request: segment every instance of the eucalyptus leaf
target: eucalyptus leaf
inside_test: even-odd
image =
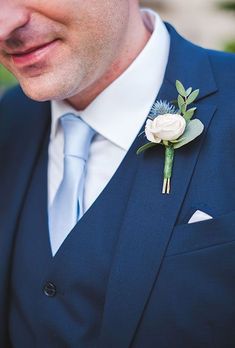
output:
[[[186,112],[187,107],[186,103],[184,103],[181,108],[181,113],[185,114]]]
[[[182,83],[178,80],[176,80],[176,88],[178,92],[181,96],[186,97],[186,91]]]
[[[185,103],[185,102],[184,98],[180,95],[178,97],[178,105],[181,112],[182,110],[182,108]]]
[[[174,144],[177,143],[181,142],[184,138],[185,137],[181,137],[181,138],[174,140],[169,141]]]
[[[198,119],[193,119],[188,123],[185,131],[183,134],[183,140],[175,144],[173,144],[174,148],[175,149],[179,148],[195,139],[196,138],[203,132],[204,126],[200,120]]]
[[[191,94],[192,90],[192,87],[188,88],[186,91],[186,95],[187,97]]]
[[[137,155],[141,154],[143,152],[148,149],[157,145],[157,143],[150,142],[142,146],[138,149],[136,153],[137,153]]]
[[[198,88],[197,90],[193,91],[189,96],[187,99],[187,105],[188,105],[194,102],[198,96],[200,91]]]
[[[189,121],[193,116],[197,108],[195,107],[193,108],[192,108],[188,110],[184,113],[184,117],[186,121]]]

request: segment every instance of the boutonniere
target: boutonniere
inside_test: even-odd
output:
[[[151,110],[145,125],[145,135],[149,142],[139,148],[136,154],[139,154],[152,147],[159,145],[163,145],[165,148],[165,153],[164,176],[162,192],[163,194],[170,193],[173,163],[175,150],[185,145],[193,140],[203,132],[204,126],[199,119],[195,119],[191,120],[196,111],[197,107],[188,108],[197,98],[199,94],[199,89],[193,91],[192,87],[185,89],[182,83],[177,80],[176,83],[176,88],[179,94],[178,95],[177,101],[173,102],[164,101],[160,100],[155,102]]]

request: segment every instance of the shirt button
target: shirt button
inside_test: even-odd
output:
[[[49,297],[54,297],[56,294],[56,287],[53,283],[49,282],[46,284],[45,285],[43,290],[45,295]]]

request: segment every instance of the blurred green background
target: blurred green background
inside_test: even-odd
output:
[[[235,0],[231,0],[229,1],[222,1],[218,3],[218,7],[222,10],[228,11],[230,13],[235,17]],[[233,34],[233,38],[229,40],[225,43],[224,50],[226,51],[235,53],[235,34]],[[235,21],[235,18],[234,19]]]
[[[150,7],[159,12],[163,19],[168,21],[174,25],[179,32],[190,40],[200,45],[215,49],[223,50],[231,52],[235,52],[235,0],[154,0],[142,0],[140,2],[143,7]],[[0,64],[0,93],[7,88],[17,83],[16,79],[6,70]]]
[[[16,80],[13,75],[8,72],[1,64],[0,66],[0,89],[4,89],[5,87],[10,86],[16,83]]]

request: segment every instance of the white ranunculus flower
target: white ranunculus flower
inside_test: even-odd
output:
[[[145,133],[147,138],[150,142],[159,143],[163,140],[169,141],[178,139],[184,132],[186,127],[186,122],[183,116],[182,116],[178,114],[167,114],[163,115],[158,116],[153,120],[148,119],[146,123],[145,129]]]

